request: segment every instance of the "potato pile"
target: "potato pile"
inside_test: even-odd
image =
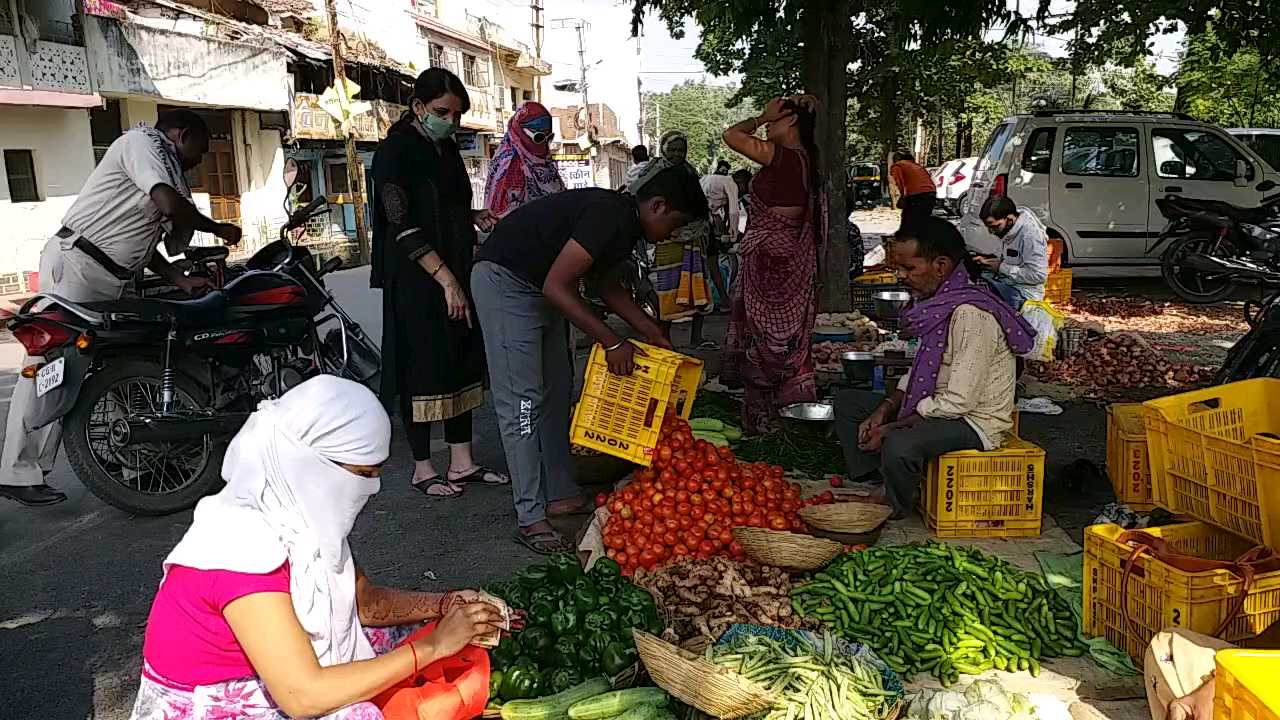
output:
[[[1040,365],[1036,373],[1041,379],[1101,389],[1118,388],[1172,387],[1209,381],[1212,376],[1212,370],[1191,365],[1169,362],[1140,337],[1132,333],[1116,333],[1087,341],[1069,358],[1063,362]]]
[[[812,349],[815,368],[818,372],[842,373],[841,355],[845,352],[856,351],[869,351],[873,348],[874,344],[870,342],[837,342],[825,341],[812,344]]]
[[[819,328],[826,327],[847,328],[855,341],[874,341],[879,339],[879,330],[874,321],[857,311],[853,311],[845,313],[818,313],[815,319],[815,327]]]

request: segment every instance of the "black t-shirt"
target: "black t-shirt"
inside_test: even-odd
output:
[[[476,254],[476,261],[490,261],[503,266],[541,289],[553,263],[570,239],[581,245],[593,258],[592,274],[598,275],[606,273],[625,261],[642,234],[636,201],[631,197],[614,191],[597,188],[584,188],[565,191],[538,199],[516,209],[500,221]]]

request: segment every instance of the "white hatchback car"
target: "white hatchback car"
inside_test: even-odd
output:
[[[973,177],[978,158],[971,157],[948,161],[935,177],[936,193],[939,205],[943,207],[949,213],[959,216]]]
[[[1159,266],[1159,250],[1150,252],[1166,221],[1153,201],[1171,193],[1191,198],[1223,201],[1242,207],[1256,207],[1280,182],[1280,176],[1258,154],[1217,126],[1197,121],[1183,114],[1109,111],[1045,111],[1008,118],[994,129],[979,160],[958,224],[969,246],[984,253],[998,249],[998,240],[988,232],[978,215],[983,204],[992,195],[1007,194],[1018,206],[1034,210],[1053,236],[1065,240],[1065,262],[1076,267],[1109,267],[1120,270]]]

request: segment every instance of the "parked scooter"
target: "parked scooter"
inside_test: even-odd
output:
[[[27,422],[32,429],[63,422],[63,444],[73,470],[88,489],[110,505],[137,514],[162,515],[186,509],[221,485],[221,460],[229,442],[261,400],[277,397],[316,373],[328,373],[376,384],[381,363],[379,352],[324,287],[323,276],[342,265],[336,258],[318,269],[309,250],[291,245],[288,233],[326,210],[324,197],[290,215],[277,240],[261,249],[241,267],[226,268],[227,248],[195,248],[187,257],[228,279],[224,286],[196,299],[126,298],[109,302],[75,303],[52,294],[35,295],[18,313],[11,330],[30,356],[43,360],[23,371],[36,382],[36,400]]]
[[[1280,287],[1280,193],[1266,199],[1260,207],[1242,208],[1220,201],[1200,200],[1170,195],[1155,202],[1168,221],[1151,252],[1168,243],[1161,256],[1162,273],[1166,282],[1179,297],[1191,303],[1206,304],[1225,299],[1240,283]]]

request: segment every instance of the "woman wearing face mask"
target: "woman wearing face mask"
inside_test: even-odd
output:
[[[132,720],[210,720],[234,717],[322,717],[337,720],[374,720],[383,716],[371,699],[434,663],[473,663],[477,675],[487,675],[487,663],[469,643],[494,631],[501,618],[499,609],[478,601],[474,590],[437,595],[375,587],[354,564],[346,538],[366,501],[380,489],[379,471],[389,452],[390,422],[378,399],[359,383],[323,374],[296,387],[278,400],[263,402],[230,444],[223,465],[226,488],[196,505],[192,526],[164,562],[165,573],[150,613],[143,646],[143,672]],[[414,633],[406,624],[442,618],[429,634]],[[484,695],[459,685],[462,695]]]
[[[370,285],[383,289],[382,401],[399,409],[415,461],[412,486],[431,497],[456,497],[466,483],[507,484],[507,476],[476,464],[472,454],[471,412],[483,402],[484,355],[481,336],[472,312],[469,282],[477,226],[486,231],[496,222],[491,212],[473,210],[470,182],[453,136],[470,102],[462,82],[446,69],[434,68],[423,72],[416,81],[410,110],[390,128],[374,157],[373,260]],[[450,448],[449,467],[443,475],[432,465],[430,454],[431,436],[433,424],[443,424],[444,438]]]
[[[485,194],[485,207],[498,219],[529,201],[566,190],[555,162],[550,156],[550,142],[552,138],[552,117],[542,104],[530,101],[522,105],[509,121],[506,133],[490,164]]]
[[[726,145],[763,167],[750,182],[750,206],[746,231],[740,245],[740,278],[735,284],[723,373],[729,382],[741,381],[745,389],[743,421],[749,430],[760,433],[776,425],[777,409],[782,405],[816,399],[816,379],[809,343],[816,312],[816,275],[821,209],[817,169],[819,165],[818,150],[814,142],[815,100],[810,95],[772,100],[760,116],[731,126],[722,134]],[[761,126],[767,126],[765,140],[754,135]]]

